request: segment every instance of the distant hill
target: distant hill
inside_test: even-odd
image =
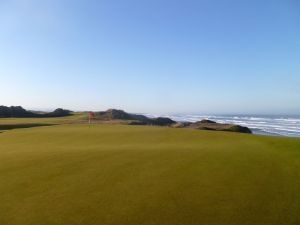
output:
[[[62,108],[58,108],[56,109],[52,112],[44,114],[46,117],[60,117],[72,115],[71,114],[72,111],[63,109]]]
[[[26,110],[20,106],[13,106],[9,107],[5,106],[0,106],[0,117],[4,118],[9,117],[28,118],[34,118],[53,117],[60,117],[67,116],[71,114],[71,111],[59,108],[49,113],[42,113],[40,112],[38,113]]]
[[[129,122],[129,124],[134,125],[156,125],[165,126],[174,124],[177,122],[167,118],[163,117],[153,118],[149,118],[143,115],[134,114],[128,113],[122,110],[112,109],[108,109],[110,110],[97,112],[95,114],[95,119],[107,121],[114,120],[125,120]]]
[[[248,133],[252,133],[249,128],[233,124],[223,124],[219,123],[209,120],[205,120],[194,122],[178,122],[166,117],[149,118],[149,117],[143,115],[137,114],[128,113],[122,110],[114,109],[110,109],[106,111],[95,112],[93,120],[97,123],[101,122],[108,123],[116,123],[132,125],[146,125],[167,126],[175,128],[189,128],[203,130],[228,131],[235,132]],[[60,108],[48,113],[31,111],[26,110],[20,106],[13,106],[9,107],[5,106],[0,106],[0,118],[8,118],[12,117],[23,118],[39,118],[62,117],[71,115],[71,111]],[[84,115],[84,122],[87,118]],[[73,122],[81,122],[76,120]]]
[[[170,126],[176,128],[190,128],[202,130],[228,131],[234,132],[247,133],[252,133],[249,128],[233,124],[224,124],[218,123],[214,121],[208,120],[204,120],[192,123],[190,122],[176,122],[169,118],[164,117],[152,118],[147,117],[143,115],[135,114],[128,113],[122,110],[112,109],[108,109],[110,110],[104,111],[96,112],[94,118],[94,119],[102,121],[120,121],[125,122],[130,125],[149,125]]]

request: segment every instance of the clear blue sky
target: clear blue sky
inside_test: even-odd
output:
[[[107,108],[119,108],[132,112],[167,113],[247,113],[300,114],[300,0],[109,0],[0,0],[0,105],[21,105],[27,108],[51,109],[57,107],[62,107],[74,110],[103,110]]]

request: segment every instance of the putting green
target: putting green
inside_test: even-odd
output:
[[[74,124],[28,128],[3,131],[0,136],[0,225],[119,225],[123,224],[146,225],[231,225],[300,224],[300,139],[294,138],[262,136],[245,134],[145,126],[99,125]]]

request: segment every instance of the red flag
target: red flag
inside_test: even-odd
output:
[[[95,113],[93,112],[88,112],[88,116],[90,119],[94,117],[95,115]]]
[[[95,113],[93,112],[88,112],[88,123],[90,124],[91,123],[91,119],[95,116]]]

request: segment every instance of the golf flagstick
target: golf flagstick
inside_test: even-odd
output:
[[[94,112],[88,112],[88,119],[89,119],[88,123],[91,124],[91,120],[93,116],[94,118],[95,113],[94,115]]]

